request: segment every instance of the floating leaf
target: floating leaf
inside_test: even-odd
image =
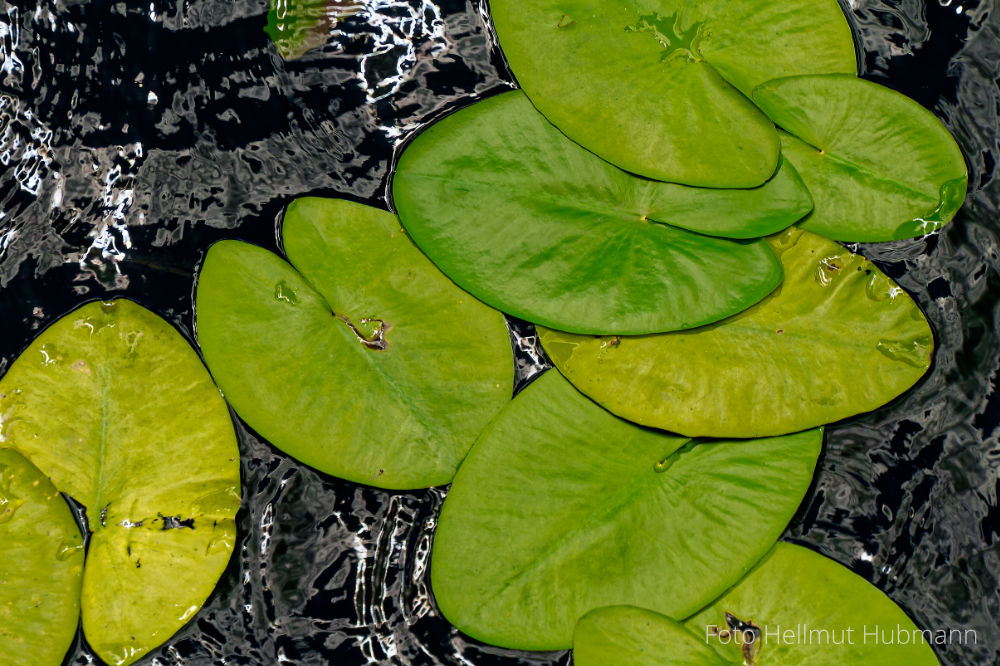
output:
[[[755,86],[769,79],[796,74],[855,73],[857,67],[851,30],[838,3],[831,0],[716,0],[711,2],[624,0],[605,2],[594,0],[538,0],[528,3],[509,0],[491,0],[491,13],[503,51],[519,83],[537,108],[569,137],[619,167],[651,178],[709,187],[751,187],[762,184],[774,171],[778,157],[778,140],[771,123],[746,97]]]
[[[948,131],[936,117],[913,100],[880,85],[851,76],[797,76],[765,83],[754,91],[754,99],[784,131],[781,150],[798,169],[816,201],[815,209],[800,226],[833,239],[850,242],[878,242],[918,236],[935,231],[950,221],[963,203],[967,186],[967,171],[962,153]]]
[[[0,448],[0,664],[61,665],[77,631],[80,609],[80,589],[83,570],[84,542],[68,505],[48,479],[26,459],[13,450]],[[1,435],[0,443],[8,444]]]
[[[780,280],[780,270],[772,254],[762,242],[736,242],[706,236],[757,237],[784,228],[811,210],[810,198],[792,168],[784,166],[766,186],[751,190],[710,190],[655,182],[628,175],[570,142],[538,114],[520,92],[511,92],[482,101],[431,126],[404,151],[393,184],[394,200],[407,231],[432,260],[457,283],[494,307],[528,320],[582,333],[645,333],[697,326],[742,310],[771,291]]]
[[[265,31],[277,48],[282,57],[288,60],[300,58],[309,50],[323,45],[329,40],[331,30],[338,20],[359,12],[363,9],[364,5],[353,0],[271,0]]]
[[[209,595],[228,562],[235,542],[235,515],[240,503],[239,454],[228,409],[194,350],[168,323],[130,300],[89,303],[50,325],[18,358],[0,382],[0,410],[4,423],[4,444],[24,453],[59,488],[86,507],[91,535],[82,586],[83,629],[91,646],[109,664],[129,664],[166,640],[194,614]]]
[[[492,644],[521,649],[542,650],[569,648],[576,620],[590,610],[607,605],[636,605],[679,617],[689,615],[736,581],[770,548],[792,517],[809,485],[821,443],[819,430],[769,440],[698,442],[647,430],[616,418],[574,390],[557,372],[548,372],[528,387],[491,423],[463,463],[445,502],[432,551],[431,581],[436,599],[445,617],[465,633]]]
[[[613,606],[598,609],[585,614],[576,625],[573,648],[573,662],[575,666],[725,666],[731,663],[722,659],[704,642],[695,637],[682,625],[660,614],[644,609],[627,606]]]
[[[756,627],[760,632],[754,664],[804,664],[821,665],[863,664],[867,666],[934,665],[939,664],[929,644],[942,642],[944,631],[920,631],[896,604],[870,583],[839,564],[803,547],[780,542],[741,582],[685,623],[690,632],[708,642],[727,663],[742,663],[743,642],[753,644],[753,630],[721,639],[712,635],[711,626],[724,626],[727,613]]]
[[[933,345],[932,331],[914,301],[867,260],[820,236],[793,228],[768,239],[779,256],[786,276],[781,287],[757,305],[718,324],[691,331],[639,337],[602,337],[579,336],[540,328],[541,343],[555,364],[580,390],[616,414],[635,422],[693,436],[742,437],[769,436],[806,429],[877,408],[914,384],[929,367]]]
[[[511,398],[513,379],[512,351],[504,317],[450,283],[414,246],[391,213],[345,201],[304,198],[291,203],[284,217],[284,246],[295,268],[263,248],[227,240],[212,246],[202,268],[197,289],[197,334],[210,369],[237,413],[278,448],[317,469],[353,481],[388,488],[415,488],[448,483],[481,429]]]

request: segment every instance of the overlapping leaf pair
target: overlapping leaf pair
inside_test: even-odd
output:
[[[0,583],[0,664],[61,664],[82,618],[83,634],[98,656],[110,665],[130,664],[169,638],[194,615],[210,594],[230,558],[236,540],[235,515],[240,503],[239,451],[227,407],[194,350],[167,322],[129,300],[86,304],[51,325],[24,351],[0,381]],[[71,512],[59,490],[83,506],[87,519],[87,548]]]

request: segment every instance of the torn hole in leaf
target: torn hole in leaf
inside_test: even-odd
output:
[[[194,518],[183,519],[179,516],[163,516],[162,514],[158,514],[158,519],[154,519],[153,522],[158,520],[162,521],[161,530],[177,529],[184,528],[194,529]]]

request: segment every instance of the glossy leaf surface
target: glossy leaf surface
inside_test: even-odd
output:
[[[46,666],[61,664],[76,634],[80,611],[80,589],[83,571],[84,541],[68,505],[48,479],[26,459],[14,450],[0,448],[0,664],[27,664]]]
[[[681,624],[663,615],[644,609],[628,606],[612,606],[595,610],[583,616],[576,625],[573,648],[573,662],[575,666],[725,666],[730,663],[722,659],[704,642],[695,637]]]
[[[440,610],[459,630],[488,643],[520,649],[543,650],[569,648],[577,619],[590,610],[607,605],[636,605],[683,618],[734,583],[770,548],[796,510],[810,482],[821,443],[820,430],[769,440],[696,442],[647,430],[616,418],[580,394],[554,370],[532,383],[491,423],[463,463],[444,504],[432,551],[431,582]]]
[[[934,344],[931,329],[911,298],[867,260],[816,234],[793,228],[768,239],[783,264],[785,278],[781,287],[755,306],[720,323],[692,331],[633,337],[605,337],[579,336],[542,328],[539,332],[543,346],[557,367],[582,391],[613,412],[635,422],[693,436],[744,437],[769,436],[818,426],[879,407],[912,386],[928,369]]]
[[[872,242],[914,237],[935,231],[950,221],[964,201],[967,185],[967,169],[960,149],[943,124],[931,113],[916,102],[888,88],[855,77],[830,75],[795,77],[768,82],[754,91],[754,99],[782,129],[782,151],[801,173],[815,200],[815,209],[800,226],[836,240],[851,242]]]
[[[345,201],[308,198],[294,201],[284,216],[283,246],[296,269],[265,249],[234,241],[219,242],[210,249],[200,275],[197,293],[198,337],[208,365],[236,412],[278,448],[321,471],[357,482],[388,488],[416,488],[447,483],[484,425],[511,399],[514,363],[504,317],[458,288],[419,252],[390,213]]]
[[[168,323],[130,300],[88,303],[53,323],[18,358],[0,382],[0,410],[5,422],[5,444],[22,452],[59,488],[86,507],[91,537],[82,586],[83,627],[89,643],[101,658],[112,664],[130,663],[166,640],[195,613],[214,588],[229,559],[235,540],[235,515],[240,503],[239,453],[228,408],[194,350]]]
[[[505,0],[491,0],[491,14],[504,53],[518,81],[538,109],[567,136],[607,160],[627,170],[650,178],[710,187],[754,187],[766,181],[774,171],[778,157],[778,140],[771,123],[747,98],[754,86],[773,78],[795,74],[856,73],[856,60],[851,32],[839,4],[832,0],[793,0],[777,3],[766,0],[716,0],[698,3],[681,0],[538,0],[528,3]]]
[[[935,666],[939,663],[928,643],[942,638],[933,631],[921,633],[901,608],[874,586],[842,565],[800,546],[780,542],[743,581],[685,623],[694,636],[707,641],[727,663],[741,664],[742,648],[731,641],[727,644],[706,635],[706,626],[725,625],[725,613],[729,612],[744,621],[751,620],[761,631],[761,642],[754,664],[807,664],[819,666],[839,666],[843,664],[861,664],[876,666]]]
[[[780,282],[780,270],[770,250],[760,241],[736,242],[708,235],[750,238],[783,229],[810,211],[812,202],[793,169],[784,166],[766,186],[749,190],[710,190],[655,182],[631,176],[575,145],[541,117],[519,91],[484,100],[441,121],[424,132],[403,153],[393,186],[395,204],[408,233],[432,260],[457,283],[490,305],[524,319],[578,332],[645,333],[696,326],[735,313],[763,297]]]

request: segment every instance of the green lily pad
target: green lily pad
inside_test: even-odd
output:
[[[769,436],[806,429],[877,408],[912,386],[929,367],[933,346],[932,330],[911,298],[867,260],[816,234],[793,228],[767,239],[782,261],[785,279],[781,287],[755,306],[720,323],[692,331],[633,337],[585,337],[548,329],[539,329],[541,343],[556,366],[583,392],[614,413],[641,424],[693,436],[738,437]]]
[[[812,209],[809,196],[791,165],[784,165],[766,186],[748,190],[715,190],[660,183],[632,176],[598,158],[567,139],[533,109],[522,93],[515,91],[484,100],[441,121],[426,130],[403,153],[393,184],[394,203],[409,234],[436,264],[457,283],[487,303],[521,318],[575,332],[632,333],[656,332],[700,325],[742,310],[771,291],[780,282],[780,269],[770,250],[760,241],[733,241],[709,236],[753,238],[787,227]]]
[[[948,223],[964,202],[967,186],[967,169],[960,149],[940,120],[916,102],[888,88],[851,76],[795,76],[765,83],[753,92],[754,101],[782,128],[782,153],[797,167],[815,199],[815,210],[801,223],[802,227],[836,240],[851,242],[878,242],[919,236],[936,230]]]
[[[52,324],[23,352],[0,381],[0,410],[4,423],[4,444],[24,454],[61,490],[86,507],[91,535],[81,591],[83,628],[89,644],[109,664],[129,664],[169,638],[202,606],[228,563],[235,541],[235,515],[240,503],[239,453],[228,408],[194,350],[167,322],[131,301],[118,300],[86,304]]]
[[[573,647],[573,662],[575,666],[725,666],[729,663],[718,656],[711,647],[695,638],[683,625],[660,614],[644,609],[627,606],[613,606],[594,610],[583,616],[576,624]]]
[[[528,3],[509,0],[492,0],[489,4],[501,47],[520,85],[543,114],[566,135],[603,158],[627,170],[651,178],[707,187],[754,187],[766,181],[774,171],[778,158],[779,142],[771,123],[747,98],[754,87],[770,79],[798,74],[855,73],[857,66],[851,30],[838,3],[833,0],[793,0],[777,3],[766,0],[716,0],[708,3],[679,0],[538,0]]]
[[[801,664],[839,666],[843,664],[861,664],[876,666],[922,666],[939,664],[930,645],[941,642],[942,637],[938,630],[921,632],[895,603],[870,583],[841,565],[803,547],[780,542],[741,582],[685,623],[688,630],[714,648],[726,663],[742,664],[743,646],[737,644],[736,635],[721,638],[712,635],[711,626],[725,627],[726,612],[744,622],[749,622],[759,630],[759,639],[754,646],[754,630],[741,634],[757,653],[753,664]]]
[[[49,480],[25,458],[13,450],[0,448],[0,664],[61,665],[76,634],[80,611],[80,590],[83,571],[84,541],[68,505]],[[0,433],[0,443],[8,444]]]
[[[590,610],[609,605],[635,605],[680,618],[692,613],[733,584],[772,546],[798,507],[810,483],[821,444],[820,429],[769,440],[702,442],[666,435],[620,420],[585,398],[555,371],[546,373],[520,393],[488,427],[461,466],[445,502],[433,544],[430,579],[439,608],[450,622],[472,637],[504,647],[533,650],[570,648],[575,621]]]
[[[271,0],[266,25],[264,29],[285,60],[298,59],[311,49],[324,45],[330,39],[330,32],[338,20],[360,12],[364,6],[361,2],[353,0]]]
[[[486,423],[510,400],[513,388],[513,362],[509,336],[503,316],[455,286],[426,259],[403,232],[394,214],[346,201],[305,198],[291,203],[284,217],[283,241],[293,267],[265,249],[234,241],[219,242],[210,249],[200,274],[196,297],[198,337],[208,365],[230,403],[243,419],[281,450],[322,471],[360,483],[398,490],[446,484]]]

